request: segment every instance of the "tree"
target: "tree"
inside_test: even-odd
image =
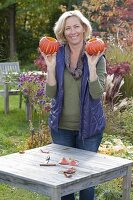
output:
[[[17,38],[17,47],[18,57],[21,62],[33,62],[33,61],[37,56],[38,52],[37,51],[39,41],[42,36],[46,35],[54,37],[53,27],[55,22],[61,13],[61,11],[59,7],[61,2],[61,0],[57,0],[51,1],[50,5],[48,0],[42,0],[38,1],[34,0],[32,1],[32,5],[29,1],[24,0],[26,1],[19,1],[18,4],[16,12],[17,12],[16,20]]]
[[[26,44],[26,42],[23,36],[27,37],[27,41],[30,41],[33,37],[33,41],[37,36],[38,40],[40,36],[45,33],[47,34],[46,29],[46,25],[48,27],[50,16],[52,16],[51,11],[53,11],[53,17],[58,16],[57,9],[54,8],[59,6],[60,0],[58,0],[52,1],[50,5],[47,3],[50,1],[46,0],[45,1],[41,0],[39,1],[33,0],[32,3],[25,0],[24,1],[18,0],[1,0],[0,4],[0,8],[1,12],[0,14],[2,23],[3,25],[3,21],[5,21],[4,26],[4,30],[2,26],[0,29],[1,46],[0,49],[2,55],[1,58],[5,60],[10,60],[14,59],[15,56],[16,58],[16,47],[18,51],[20,49],[19,53],[21,54],[22,51],[21,46],[23,49],[23,47],[22,43]],[[35,44],[37,48],[37,41]],[[18,34],[22,35],[21,38]],[[49,32],[51,31],[51,29],[47,31]],[[16,40],[17,38],[17,46],[16,44]],[[19,42],[20,42],[20,46],[18,46]],[[6,50],[6,53],[2,52]],[[36,47],[31,45],[31,46],[35,48]],[[17,37],[16,38],[16,33],[17,33]],[[19,39],[23,40],[19,41]],[[24,55],[27,55],[27,51],[26,54]],[[6,40],[5,38],[6,35]]]
[[[8,25],[7,19],[6,12],[2,10],[0,12],[0,24],[2,24],[2,26],[0,26],[0,61],[5,61],[5,58],[7,58],[9,48],[8,37],[8,33],[9,31],[8,27],[7,23]]]
[[[13,4],[9,6],[9,26],[10,34],[9,32],[10,46],[10,58],[13,59],[16,55],[16,31],[15,27],[16,21],[16,4]]]
[[[96,31],[104,32],[113,33],[113,34],[117,32],[117,27],[121,25],[123,23],[125,23],[127,29],[131,29],[133,27],[133,23],[132,18],[133,20],[133,14],[132,9],[133,11],[133,5],[132,0],[107,0],[98,0],[100,1],[94,0],[85,0],[87,1],[83,1],[81,5],[77,7],[76,5],[75,9],[80,9],[88,18],[91,22],[93,27],[93,30]]]
[[[5,15],[8,28],[7,30],[9,30],[9,34],[8,35],[9,35],[8,40],[9,38],[9,56],[10,60],[14,59],[14,58],[16,55],[16,41],[15,37],[16,39],[15,30],[15,23],[16,23],[15,21],[16,17],[15,19],[16,11],[16,5],[14,0],[9,1],[7,0],[6,1],[2,0],[2,1],[0,5],[0,10],[1,10],[7,14]],[[3,47],[5,46],[3,42]],[[7,53],[6,56],[8,56]],[[7,33],[5,34],[7,35]],[[2,35],[1,36],[2,38]]]

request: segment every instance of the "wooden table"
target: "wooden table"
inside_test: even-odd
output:
[[[123,177],[123,200],[130,200],[131,174],[131,168],[133,164],[133,161],[116,157],[107,156],[102,154],[89,152],[87,151],[54,144],[51,144],[46,146],[25,151],[25,153],[16,153],[0,157],[0,181],[8,184],[12,184],[15,186],[20,187],[42,194],[49,196],[54,200],[61,200],[61,196],[65,195],[93,186],[95,186],[101,183],[114,179],[118,177]],[[58,163],[62,157],[71,158],[78,160],[79,162],[78,166],[76,166],[76,173],[70,178],[66,178],[61,171],[66,169],[71,166],[63,166]],[[40,166],[41,163],[45,163],[46,159],[49,154],[50,156],[50,163],[56,163],[56,166]]]

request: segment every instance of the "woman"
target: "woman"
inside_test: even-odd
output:
[[[47,80],[46,92],[49,97],[52,98],[51,108],[51,112],[49,118],[49,126],[51,130],[52,139],[54,143],[69,146],[76,148],[97,152],[97,151],[102,139],[103,132],[105,125],[105,120],[102,107],[101,101],[101,97],[103,93],[104,89],[106,70],[106,63],[103,54],[98,53],[98,55],[94,56],[89,56],[84,50],[86,38],[91,35],[92,28],[89,21],[84,17],[80,11],[76,10],[74,11],[68,11],[62,14],[59,19],[56,23],[54,29],[55,34],[58,41],[62,44],[58,51],[56,55],[49,55],[47,56],[42,53],[47,65],[47,70],[48,75]],[[94,200],[94,188],[90,188],[80,191],[79,196],[79,200]],[[66,196],[62,197],[62,200],[74,200],[74,193]]]

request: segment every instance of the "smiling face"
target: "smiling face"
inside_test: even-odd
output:
[[[64,34],[67,41],[69,45],[76,45],[81,44],[83,43],[84,35],[85,30],[78,17],[74,16],[70,16],[72,17],[68,17],[66,20],[64,31]]]

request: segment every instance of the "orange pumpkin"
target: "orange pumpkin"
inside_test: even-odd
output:
[[[99,51],[101,54],[104,50],[106,46],[102,39],[98,38],[93,38],[89,40],[86,42],[85,48],[86,52],[90,55],[97,55]]]
[[[47,55],[50,54],[52,54],[58,51],[59,46],[59,42],[54,38],[50,37],[45,37],[47,36],[43,37],[42,37],[39,42],[39,47],[41,51],[42,52]]]

